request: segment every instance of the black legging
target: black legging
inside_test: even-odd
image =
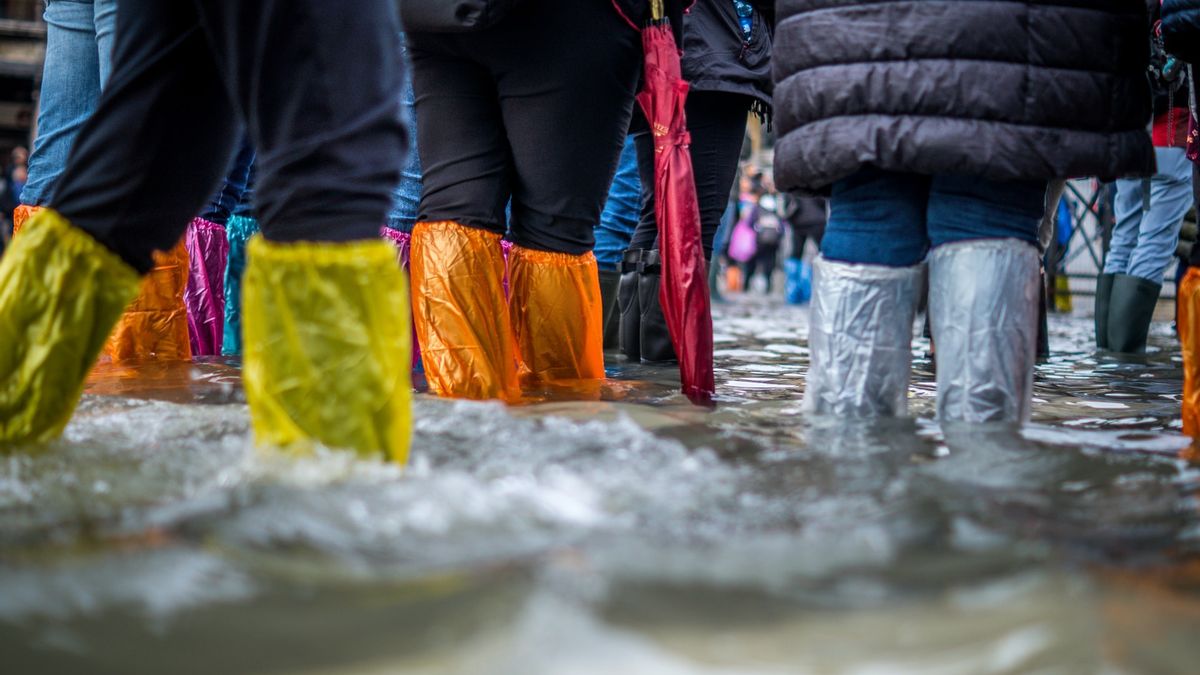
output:
[[[504,234],[521,247],[579,255],[592,250],[594,233],[616,167],[628,125],[641,62],[640,33],[618,16],[610,0],[527,0],[491,30],[468,34],[409,33],[407,37],[413,71],[419,154],[424,173],[419,221],[451,221]],[[504,212],[511,199],[511,224]]]
[[[690,152],[695,176],[705,259],[710,259],[715,235],[728,202],[744,139],[748,115],[753,99],[749,96],[716,92],[699,91],[690,93],[685,108],[691,140]],[[637,146],[643,200],[641,218],[630,245],[631,249],[650,249],[655,247],[657,228],[654,210],[654,153],[653,140],[644,117],[639,110],[635,115],[631,131]]]
[[[257,212],[264,236],[279,241],[375,238],[391,204],[391,191],[399,181],[407,140],[399,103],[404,77],[397,22],[391,0],[361,0],[350,10],[330,0],[207,0],[203,1],[123,0],[119,3],[113,74],[95,112],[77,140],[50,205],[145,274],[152,266],[151,251],[171,249],[215,192],[245,131],[258,151]]]

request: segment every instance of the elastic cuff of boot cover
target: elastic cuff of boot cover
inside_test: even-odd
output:
[[[930,254],[930,315],[937,362],[938,417],[941,422],[1023,422],[1029,419],[1037,341],[1040,294],[1038,249],[1031,243],[1014,239],[993,239],[961,242],[938,247]]]
[[[143,279],[139,293],[119,321],[104,349],[104,355],[115,361],[137,359],[188,360],[192,357],[185,296],[189,273],[189,257],[184,237],[169,251],[153,251],[154,267]]]
[[[365,456],[382,454],[398,463],[406,460],[411,430],[408,304],[404,276],[396,264],[394,247],[379,239],[338,242],[270,242],[259,236],[250,240],[244,287],[244,382],[256,438],[261,443],[280,446],[306,445],[314,440],[330,447],[354,450]]]
[[[42,211],[44,207],[27,205],[19,205],[14,209],[13,218],[13,235],[14,237],[22,230],[25,225],[33,216]]]
[[[523,379],[534,381],[591,380],[604,378],[603,349],[603,311],[596,260],[591,252],[580,255],[541,251],[514,246],[511,253],[510,270],[512,288],[510,310]]]
[[[84,231],[73,226],[57,212],[44,208],[34,216],[0,261],[0,342],[6,354],[0,360],[0,442],[43,442],[57,436],[66,425],[83,389],[83,383],[118,316],[137,293],[141,278],[134,269]]]
[[[507,297],[503,289],[506,267],[500,244],[501,235],[482,229],[462,225],[449,221],[419,222],[415,227],[411,243],[411,276],[413,285],[414,319],[421,348],[425,372],[431,391],[440,396],[481,400],[496,399],[513,402],[520,399],[514,344]]]
[[[222,346],[225,308],[224,276],[228,260],[229,247],[225,227],[202,218],[195,218],[189,225],[185,238],[189,259],[189,272],[186,285],[185,298],[188,319],[191,350],[193,355],[208,356],[219,354]]]
[[[893,417],[906,415],[913,329],[917,305],[923,286],[923,266],[893,267],[844,263],[818,258],[814,264],[812,301],[809,324],[809,344],[811,361],[803,407],[811,413],[857,418]]]

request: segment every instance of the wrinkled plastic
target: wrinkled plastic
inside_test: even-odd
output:
[[[1200,435],[1200,268],[1193,267],[1188,269],[1178,289],[1178,305],[1179,309],[1178,330],[1182,348],[1184,376],[1183,383],[1182,411],[1183,433],[1194,438]]]
[[[41,206],[19,205],[14,209],[13,218],[13,236],[15,237],[32,217],[44,209]]]
[[[397,260],[401,267],[407,274],[410,270],[411,234],[385,226],[380,229],[381,237],[392,244],[396,248]],[[416,333],[415,323],[412,329],[411,347],[412,353],[411,367],[414,373],[421,372],[420,348]]]
[[[685,110],[688,86],[681,76],[680,53],[669,24],[656,23],[645,28],[642,35],[644,52],[644,89],[636,96],[653,132],[655,148],[654,171],[655,211],[662,262],[660,301],[679,362],[683,393],[697,405],[710,405],[715,394],[713,366],[713,332],[706,261],[701,240],[700,218]]]
[[[1033,372],[1036,358],[1040,285],[1038,248],[1016,239],[970,241],[939,246],[929,256],[930,279],[929,308],[933,338],[936,344],[938,417],[941,422],[1025,422],[1031,414]]]
[[[602,306],[597,265],[594,254],[573,255],[534,250],[514,245],[510,253],[510,273],[511,289],[510,312],[520,366],[520,379],[525,383],[604,379]]]
[[[160,360],[190,360],[191,352],[187,311],[184,298],[189,274],[189,258],[185,243],[182,238],[171,251],[154,251],[154,267],[144,278],[138,295],[120,319],[103,351],[104,355],[114,361],[155,359]]]
[[[139,290],[140,278],[132,267],[52,210],[44,210],[24,225],[23,232],[0,261],[0,369],[0,442],[42,442],[58,436],[66,425],[83,390],[83,384],[115,322]]]
[[[474,399],[499,399],[512,402],[520,398],[512,329],[503,283],[506,271],[498,234],[445,221],[416,224],[412,238],[411,273],[413,286],[414,318],[421,347],[424,370],[431,391],[441,396]]]
[[[813,267],[813,294],[809,323],[810,368],[807,379],[804,407],[810,413],[858,419],[904,416],[907,412],[907,395],[910,378],[913,325],[923,285],[922,266],[896,267],[850,264],[818,258]]]
[[[241,296],[242,278],[246,265],[246,246],[251,237],[260,231],[256,219],[235,215],[227,221],[226,230],[228,246],[228,261],[224,278],[225,310],[221,354],[228,356],[237,356],[241,354],[242,333],[241,322]]]
[[[243,294],[245,310],[243,380],[257,442],[290,448],[316,441],[330,447],[353,450],[364,456],[384,456],[400,464],[407,460],[411,431],[411,403],[408,293],[404,276],[396,264],[394,248],[382,240],[344,243],[307,242],[276,244],[255,236],[249,243]]]
[[[198,356],[210,356],[220,354],[222,348],[225,311],[224,277],[228,260],[228,242],[225,227],[197,217],[189,225],[185,238],[189,259],[189,274],[185,294],[185,301],[188,317],[190,342],[192,354]]]

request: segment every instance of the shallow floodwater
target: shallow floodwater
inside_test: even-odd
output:
[[[306,458],[254,449],[236,368],[229,363],[99,368],[65,437],[34,456],[0,456],[0,673],[496,673],[517,675],[805,673],[1191,673],[1200,668],[1200,474],[1178,429],[1180,365],[1169,326],[1156,326],[1151,355],[1127,361],[1092,354],[1089,320],[1056,318],[1051,322],[1053,358],[1038,369],[1034,424],[1020,433],[1002,429],[942,430],[931,421],[935,395],[927,342],[917,341],[911,420],[851,425],[805,418],[800,408],[807,359],[805,310],[748,298],[716,309],[718,408],[696,410],[674,392],[669,371],[614,363],[598,401],[564,402],[562,392],[546,391],[545,402],[512,408],[418,397],[413,458],[406,470],[328,450]]]

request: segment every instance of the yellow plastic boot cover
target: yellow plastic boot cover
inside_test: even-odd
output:
[[[42,442],[57,436],[67,423],[83,389],[83,383],[118,317],[137,293],[140,280],[135,270],[84,232],[72,226],[56,212],[45,208],[27,223],[0,263],[0,442]]]
[[[154,253],[155,266],[143,281],[138,296],[122,316],[109,341],[104,348],[104,354],[115,361],[131,359],[188,360],[191,356],[185,300],[189,263],[185,242],[181,239],[170,251]]]
[[[314,440],[331,447],[353,450],[364,456],[382,455],[402,464],[407,459],[411,430],[410,335],[407,287],[392,246],[381,240],[345,243],[271,243],[256,235],[248,244],[248,261],[243,284],[244,383],[255,434],[260,443],[281,446],[302,445]]]
[[[520,372],[523,381],[594,380],[604,378],[602,305],[596,261],[592,253],[573,255],[545,252],[514,246],[510,254],[511,315],[521,365]]]
[[[418,223],[413,233],[410,265],[415,309],[414,316],[427,380],[432,391],[441,396],[475,399],[500,399],[512,402],[520,398],[512,333],[503,285],[505,265],[500,245],[500,235],[450,222]]]

